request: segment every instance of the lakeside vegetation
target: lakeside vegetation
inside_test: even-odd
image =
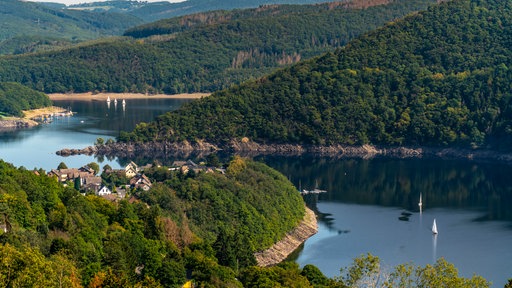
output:
[[[46,94],[34,90],[17,83],[9,82],[0,82],[0,115],[9,116],[24,117],[23,110],[29,110],[39,108],[47,107],[53,104]]]
[[[509,150],[512,142],[512,113],[510,102],[512,98],[512,69],[510,44],[512,15],[512,4],[491,0],[481,1],[459,0],[446,2],[400,20],[352,41],[344,48],[281,70],[257,80],[248,82],[186,105],[182,109],[162,115],[154,122],[140,124],[132,133],[122,133],[118,141],[205,141],[224,144],[231,140],[246,137],[253,141],[265,143],[293,143],[319,145],[357,145],[361,144],[451,146],[476,148],[480,147]]]
[[[0,252],[3,260],[0,264],[0,285],[14,287],[179,287],[189,280],[200,287],[352,287],[366,283],[373,283],[385,287],[406,282],[415,287],[446,285],[453,287],[489,287],[489,283],[479,276],[468,278],[459,277],[454,266],[441,259],[436,264],[419,267],[409,264],[397,266],[394,273],[388,274],[382,269],[378,258],[370,255],[360,257],[338,277],[327,278],[313,264],[300,268],[295,263],[285,262],[273,267],[256,267],[253,253],[268,246],[277,240],[300,220],[304,214],[304,204],[299,193],[283,175],[261,163],[233,157],[224,174],[171,171],[165,167],[155,166],[145,172],[155,183],[149,191],[138,190],[133,192],[137,200],[112,202],[96,195],[81,195],[70,182],[66,188],[40,169],[32,171],[23,167],[17,168],[0,160]],[[211,157],[210,162],[220,164]]]
[[[268,73],[276,69],[342,46],[355,37],[414,11],[422,10],[433,4],[435,0],[398,0],[387,4],[361,9],[346,7],[342,4],[324,4],[304,6],[294,5],[273,5],[245,11],[217,12],[205,13],[168,20],[131,30],[127,35],[146,38],[119,37],[92,42],[64,50],[26,55],[0,57],[0,78],[4,81],[15,81],[37,90],[48,93],[63,92],[134,92],[154,94],[160,93],[171,94],[216,91]]]

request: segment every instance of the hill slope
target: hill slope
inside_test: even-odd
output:
[[[52,45],[68,45],[73,42],[94,39],[105,36],[116,35],[120,35],[126,29],[133,26],[141,24],[142,20],[132,15],[116,13],[100,13],[83,11],[65,10],[37,3],[14,0],[2,0],[0,3],[0,15],[2,22],[0,25],[0,54],[14,54],[18,53],[38,51],[37,47],[48,38],[55,40],[60,38],[60,43],[52,43]],[[16,39],[15,46],[10,39]]]
[[[23,116],[22,110],[28,110],[50,106],[52,102],[45,94],[31,89],[17,83],[0,82],[0,116],[4,115],[13,116]]]
[[[189,0],[176,3],[172,3],[165,1],[158,2],[130,1],[114,0],[116,1],[107,1],[86,3],[71,5],[67,8],[99,11],[103,11],[123,13],[127,13],[143,19],[148,22],[202,12],[217,10],[228,10],[254,8],[264,5],[281,4],[293,4],[297,5],[304,4],[310,4],[326,2],[333,2],[333,0],[324,1],[320,0],[229,0]]]
[[[509,149],[512,142],[512,72],[509,68],[512,64],[512,3],[490,0],[458,0],[444,3],[394,23],[351,42],[344,48],[312,60],[303,62],[263,78],[219,93],[191,104],[173,113],[168,113],[149,125],[141,125],[133,133],[121,135],[120,141],[143,141],[160,140],[173,141],[201,139],[215,143],[225,143],[235,138],[247,137],[254,141],[270,143],[298,143],[320,145],[346,144],[414,145],[490,147]]]
[[[10,81],[15,81],[48,93],[72,91],[79,92],[95,91],[124,92],[163,92],[171,94],[189,92],[208,92],[226,88],[250,78],[263,75],[275,69],[314,56],[341,46],[354,37],[413,11],[426,8],[434,0],[400,0],[390,4],[360,9],[352,9],[340,4],[326,4],[310,6],[273,6],[241,12],[214,12],[165,21],[131,30],[136,38],[110,39],[56,52],[0,58],[0,78]],[[200,19],[210,19],[207,23]]]

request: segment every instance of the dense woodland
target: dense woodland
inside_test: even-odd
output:
[[[59,47],[70,46],[80,41],[89,40],[112,35],[120,35],[127,28],[142,24],[142,20],[132,15],[116,13],[95,12],[72,10],[63,10],[59,8],[45,5],[40,3],[16,0],[1,0],[0,5],[0,39],[0,54],[18,54],[38,51],[53,50]]]
[[[28,110],[50,106],[52,103],[46,94],[34,90],[17,83],[9,82],[0,82],[0,116],[17,116],[19,117],[24,116],[22,110]]]
[[[390,23],[384,27],[352,41],[344,48],[298,64],[257,80],[251,81],[190,104],[178,111],[161,116],[155,122],[140,125],[133,133],[120,135],[120,141],[176,141],[201,139],[215,143],[224,143],[232,139],[246,137],[256,142],[277,143],[297,143],[319,145],[345,144],[412,145],[482,147],[509,149],[512,142],[512,111],[510,102],[512,98],[511,41],[512,3],[497,1],[460,0],[443,3],[401,20]]]
[[[138,201],[114,203],[94,195],[83,196],[70,185],[64,187],[54,179],[46,176],[42,170],[32,171],[0,162],[0,224],[5,224],[8,230],[0,236],[2,258],[0,282],[8,287],[25,287],[42,280],[36,276],[46,274],[41,287],[57,287],[57,281],[64,281],[66,287],[85,285],[92,287],[102,287],[98,283],[109,281],[130,284],[158,283],[165,287],[174,287],[185,282],[187,275],[209,287],[221,287],[235,281],[235,271],[255,264],[254,252],[267,248],[298,224],[304,214],[304,204],[299,193],[283,175],[260,163],[234,158],[224,173],[171,173],[164,167],[147,172],[153,181],[158,180],[149,192],[135,192]]]
[[[70,5],[69,8],[76,9],[76,8],[89,9],[96,11],[105,11],[131,14],[147,22],[150,22],[162,19],[169,18],[215,10],[226,10],[255,8],[263,5],[282,4],[309,4],[327,2],[331,2],[334,0],[241,0],[189,0],[172,3],[165,1],[152,2],[142,1],[117,0],[109,1],[83,3]]]
[[[236,83],[263,75],[273,70],[342,46],[355,37],[413,11],[424,9],[435,1],[431,0],[399,0],[390,4],[360,9],[347,8],[343,5],[333,4],[302,6],[295,5],[273,6],[242,12],[216,12],[184,17],[177,20],[164,21],[138,29],[131,30],[130,35],[148,38],[115,38],[102,40],[59,51],[0,58],[0,80],[18,82],[43,92],[139,92],[152,94],[162,92],[170,94],[190,92],[209,92],[229,87]],[[212,18],[209,24],[190,25],[189,19],[199,19]],[[174,32],[180,29],[186,30],[182,32]],[[235,19],[226,22],[230,17]]]

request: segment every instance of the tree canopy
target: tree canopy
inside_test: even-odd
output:
[[[384,4],[360,9],[340,4],[298,5],[271,5],[245,11],[224,11],[198,14],[159,22],[131,30],[125,34],[133,37],[107,38],[81,44],[72,48],[49,52],[0,58],[0,80],[18,82],[45,93],[62,92],[118,92],[165,93],[169,94],[216,91],[268,73],[278,67],[282,67],[342,46],[355,37],[411,12],[424,9],[436,1],[432,0],[399,0]]]
[[[512,36],[511,24],[512,4],[489,0],[458,0],[446,2],[389,24],[354,40],[341,49],[278,71],[268,76],[236,86],[185,106],[177,111],[161,116],[154,122],[139,125],[133,133],[123,134],[118,139],[122,141],[191,141],[204,140],[214,143],[222,143],[233,139],[246,137],[256,142],[275,143],[294,143],[320,145],[359,145],[363,144],[483,147],[510,149],[512,112],[510,102],[512,98],[512,80],[510,40]]]
[[[9,82],[0,82],[0,114],[15,116],[23,116],[22,110],[28,110],[50,106],[52,103],[46,94],[34,90],[17,83]]]

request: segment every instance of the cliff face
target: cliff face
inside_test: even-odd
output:
[[[318,227],[316,217],[313,211],[306,207],[305,217],[297,227],[290,232],[281,240],[265,251],[255,253],[256,260],[259,266],[265,267],[275,265],[284,260],[306,240],[313,235],[317,233]]]

